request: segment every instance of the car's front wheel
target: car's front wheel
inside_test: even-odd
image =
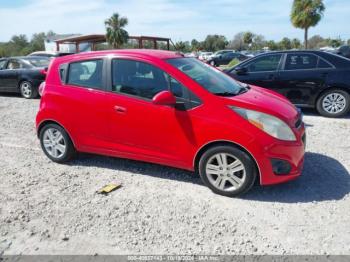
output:
[[[211,60],[209,64],[212,66],[216,66],[216,64],[214,60],[212,60],[212,62]]]
[[[38,92],[33,86],[31,82],[27,81],[22,81],[19,86],[20,92],[23,98],[29,99],[36,98],[38,96]]]
[[[221,195],[232,197],[240,195],[247,192],[253,185],[257,176],[257,169],[255,163],[247,153],[238,148],[231,146],[227,146],[218,146],[210,148],[203,154],[199,162],[199,173],[204,184],[210,188],[214,192]]]
[[[350,108],[350,97],[349,93],[339,89],[333,89],[327,91],[320,96],[317,102],[316,107],[319,113],[324,116],[329,117],[340,117],[345,115],[349,112]]]
[[[62,163],[66,162],[70,160],[74,157],[76,151],[72,142],[67,132],[60,126],[56,124],[46,124],[40,131],[39,135],[41,146],[45,154],[53,161],[58,163]]]

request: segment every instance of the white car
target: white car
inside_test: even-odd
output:
[[[199,60],[205,61],[214,53],[210,52],[201,52],[198,58],[199,58]]]

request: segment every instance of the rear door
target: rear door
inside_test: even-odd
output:
[[[277,90],[295,104],[305,106],[314,104],[314,98],[324,86],[328,75],[328,71],[332,70],[332,66],[327,63],[326,61],[314,54],[310,53],[290,53],[286,54],[285,62],[283,68],[280,72],[278,88]]]
[[[69,64],[62,64],[60,68],[60,74],[63,85],[60,86],[60,92],[54,92],[56,104],[60,105],[59,110],[68,124],[68,128],[76,137],[73,139],[78,140],[79,150],[96,151],[97,148],[103,148],[107,142],[108,122],[106,110],[107,106],[106,101],[106,90],[105,92],[106,81],[104,72],[105,62],[102,58],[90,58],[92,59],[76,61]]]
[[[6,86],[5,82],[6,84],[5,77],[6,71],[5,71],[7,63],[7,59],[1,59],[0,62],[0,91],[6,91],[7,86]]]
[[[230,71],[229,74],[238,80],[245,83],[254,85],[274,90],[278,90],[279,73],[279,69],[282,63],[283,54],[280,53],[276,54],[269,54],[260,56],[254,59],[242,64],[242,65],[246,70],[246,72],[242,74],[237,73],[235,70]]]

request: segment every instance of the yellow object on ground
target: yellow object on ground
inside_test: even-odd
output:
[[[112,183],[110,184],[109,184],[105,186],[99,190],[98,189],[97,193],[102,194],[107,194],[121,187],[121,184],[119,183]]]

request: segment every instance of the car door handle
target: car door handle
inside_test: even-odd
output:
[[[126,113],[127,109],[126,111],[126,108],[119,106],[115,106],[114,108],[117,113]]]

